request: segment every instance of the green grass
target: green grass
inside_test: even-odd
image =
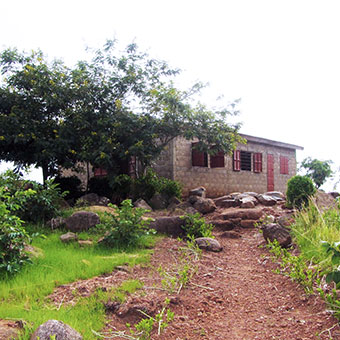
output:
[[[58,319],[68,324],[83,334],[84,339],[96,339],[90,329],[99,330],[103,327],[105,319],[105,313],[103,305],[104,300],[110,298],[112,293],[97,292],[91,297],[82,299],[74,306],[60,306],[59,310],[48,302],[46,297],[53,292],[54,288],[60,285],[92,277],[111,272],[118,265],[128,265],[133,266],[139,263],[144,263],[148,261],[151,250],[143,248],[122,251],[117,249],[106,249],[98,246],[80,247],[78,243],[64,244],[58,239],[62,232],[58,231],[47,235],[46,238],[39,236],[34,239],[32,245],[40,249],[43,255],[34,259],[32,264],[25,266],[21,272],[13,277],[0,279],[0,319],[22,319],[28,322],[29,328],[35,329],[40,324],[50,319]],[[124,299],[126,292],[131,292],[140,287],[140,283],[128,282],[119,289],[114,290],[115,298],[120,301]],[[150,236],[144,240],[150,246],[157,239]],[[79,237],[85,239],[89,237],[98,238],[98,236],[82,233]],[[22,339],[29,339],[29,335],[25,334]]]
[[[330,258],[329,254],[326,254],[324,249],[322,248],[321,241],[326,241],[331,243],[340,241],[340,213],[339,209],[332,209],[322,212],[318,209],[316,205],[311,202],[308,207],[297,214],[295,223],[292,227],[292,231],[295,241],[298,245],[301,255],[305,260],[310,261],[316,264],[320,264],[321,267],[327,267],[330,263]]]

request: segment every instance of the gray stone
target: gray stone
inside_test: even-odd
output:
[[[135,201],[133,205],[137,208],[141,208],[146,209],[152,211],[152,209],[148,203],[144,200],[140,198],[139,199]]]
[[[67,233],[60,236],[60,240],[64,243],[66,243],[77,240],[78,238],[76,234],[72,232],[67,232]]]
[[[213,200],[208,198],[196,197],[198,198],[196,202],[193,205],[194,208],[199,212],[203,214],[211,213],[212,212],[216,210],[216,206]]]
[[[235,228],[235,225],[233,221],[229,220],[213,220],[209,222],[214,225],[217,228],[225,230],[231,230]]]
[[[49,320],[43,324],[39,326],[30,338],[30,340],[50,340],[54,335],[56,340],[82,340],[83,338],[79,333],[68,325],[60,321],[56,320]]]
[[[194,189],[193,189],[189,191],[189,196],[198,196],[204,198],[206,197],[206,189],[203,187],[199,187]]]
[[[240,223],[241,227],[246,228],[254,228],[255,224],[259,221],[255,220],[242,220]]]
[[[261,204],[265,206],[273,206],[277,204],[277,200],[274,198],[268,195],[263,194],[259,194],[257,197],[257,199],[259,202]]]
[[[219,252],[223,250],[223,248],[217,240],[212,238],[204,237],[200,237],[202,238],[197,238],[196,237],[195,242],[200,249],[203,249],[208,251]]]
[[[90,193],[80,197],[77,201],[77,205],[85,205],[83,206],[92,205],[96,205],[107,206],[110,201],[107,197],[99,196],[98,194],[94,193]]]
[[[271,223],[273,224],[268,224],[263,227],[263,235],[264,239],[268,242],[268,240],[272,242],[275,240],[277,240],[281,247],[285,247],[285,248],[291,245],[292,241],[291,235],[287,229],[277,224]]]
[[[278,224],[282,227],[288,227],[295,222],[294,219],[294,215],[292,214],[287,214],[280,216],[277,220]]]
[[[92,246],[93,244],[94,243],[90,240],[80,240],[79,239],[78,244],[83,247],[86,246]]]
[[[55,217],[57,218],[53,218],[49,221],[47,223],[48,226],[51,227],[52,230],[57,229],[61,227],[65,224],[65,219],[62,217]]]
[[[272,191],[264,193],[264,195],[269,196],[273,198],[277,201],[281,201],[285,200],[285,196],[282,192],[276,191]]]
[[[252,196],[247,196],[241,199],[241,203],[240,207],[248,209],[255,208],[255,206],[257,202],[256,198],[255,198]]]
[[[151,199],[150,199],[149,203],[152,208],[156,210],[159,210],[166,209],[168,204],[166,199],[163,195],[156,193],[156,195],[155,193]]]
[[[185,234],[183,227],[185,223],[184,219],[178,216],[164,216],[160,217],[155,218],[155,220],[150,223],[149,228],[156,230],[157,232],[169,235],[175,237],[181,236]]]
[[[223,199],[225,200],[221,200],[216,203],[215,204],[220,207],[225,208],[237,207],[241,205],[241,201],[237,199]]]
[[[87,211],[80,211],[74,213],[64,221],[67,229],[74,232],[85,231],[86,231],[91,228],[100,223],[100,221],[99,216],[95,213]]]

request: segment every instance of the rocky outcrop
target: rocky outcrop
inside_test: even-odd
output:
[[[263,227],[263,235],[264,239],[268,242],[268,241],[272,242],[275,240],[277,240],[280,246],[285,248],[290,246],[292,242],[292,239],[290,234],[288,230],[285,228],[279,225],[280,224],[270,223],[272,224],[268,224]]]
[[[99,216],[95,213],[87,211],[81,211],[73,213],[70,217],[69,217],[65,219],[65,224],[67,229],[73,232],[87,231],[88,230],[96,225],[100,223],[100,221]]]
[[[84,205],[84,206],[91,205],[89,206],[94,205],[107,206],[110,201],[111,200],[106,197],[100,196],[98,194],[94,193],[90,193],[80,197],[77,201],[77,205],[79,206]]]
[[[148,203],[144,200],[140,198],[140,199],[137,200],[133,203],[134,207],[139,208],[140,208],[152,211],[152,209]]]
[[[79,333],[68,325],[60,321],[56,320],[49,320],[37,328],[37,329],[30,338],[30,340],[50,340],[54,336],[56,340],[82,340],[83,338]]]
[[[149,228],[156,230],[157,232],[176,237],[184,235],[185,233],[183,226],[185,224],[185,220],[178,216],[163,216],[155,218],[155,220],[150,223]]]
[[[153,196],[149,201],[150,206],[154,209],[157,210],[159,210],[166,209],[168,205],[167,199],[161,194],[157,193],[153,195]]]
[[[201,249],[203,249],[207,251],[218,252],[222,251],[223,249],[223,248],[217,240],[212,238],[206,237],[199,237],[201,238],[196,238],[195,241],[196,245]]]
[[[271,196],[263,194],[260,194],[256,197],[260,204],[261,204],[265,206],[273,206],[277,204],[277,200]]]
[[[213,200],[212,199],[199,197],[197,195],[197,198],[193,205],[194,209],[203,214],[211,213],[211,212],[215,211],[216,207],[216,206]],[[193,195],[192,197],[194,197]]]
[[[206,189],[203,187],[199,187],[191,190],[190,189],[189,196],[196,196],[204,198],[206,197]]]

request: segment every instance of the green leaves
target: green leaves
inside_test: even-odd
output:
[[[332,253],[331,261],[334,268],[336,265],[336,269],[331,270],[326,276],[326,282],[330,284],[333,280],[337,286],[340,282],[340,273],[339,269],[340,261],[340,242],[335,242],[331,244],[325,241],[321,241],[322,245],[322,247],[326,252],[327,253]]]

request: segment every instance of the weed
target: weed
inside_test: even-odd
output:
[[[195,238],[202,237],[213,237],[212,234],[213,226],[212,224],[208,224],[206,223],[204,218],[198,213],[194,214],[188,214],[180,218],[185,219],[185,223],[183,227],[185,230],[186,234],[189,238],[191,237]]]

